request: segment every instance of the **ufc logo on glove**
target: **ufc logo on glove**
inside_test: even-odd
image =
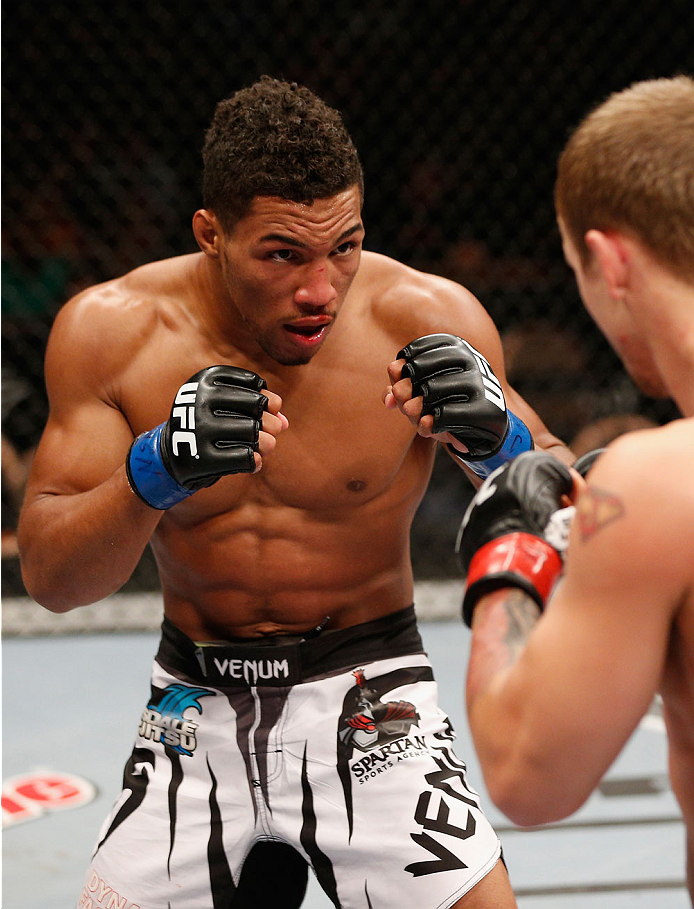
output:
[[[198,382],[183,384],[176,395],[174,406],[172,410],[172,419],[179,419],[181,428],[172,432],[172,451],[174,456],[178,455],[178,445],[187,444],[190,448],[191,457],[197,457],[197,442],[195,434],[195,403],[196,393],[199,386]],[[193,405],[191,406],[179,406],[181,405]]]
[[[405,359],[401,377],[411,379],[414,396],[421,395],[423,400],[422,414],[432,414],[434,419],[433,434],[447,432],[468,449],[464,452],[448,444],[451,453],[479,476],[487,477],[493,470],[534,446],[530,431],[523,421],[507,409],[501,384],[487,360],[465,340],[453,334],[438,333],[416,339],[398,353],[398,359]]]
[[[132,489],[144,502],[154,508],[166,510],[189,496],[199,489],[213,485],[220,477],[237,473],[252,473],[255,469],[254,453],[257,449],[263,413],[267,409],[268,399],[261,390],[267,386],[263,379],[251,371],[231,366],[214,366],[199,371],[180,387],[175,397],[169,420],[137,437],[131,447],[126,460],[127,476]]]

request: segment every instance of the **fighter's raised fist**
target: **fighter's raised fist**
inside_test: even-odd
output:
[[[253,372],[233,366],[222,365],[205,368],[194,375],[178,389],[168,420],[134,440],[126,461],[129,482],[136,493],[153,508],[167,509],[199,489],[213,484],[222,476],[238,473],[252,473],[261,467],[261,456],[273,449],[275,437],[289,424],[280,411],[281,399],[267,390],[265,381]]]

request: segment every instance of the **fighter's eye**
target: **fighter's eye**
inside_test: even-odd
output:
[[[348,255],[353,251],[356,246],[355,242],[349,241],[344,243],[337,247],[333,252],[334,255],[340,256],[344,256]]]
[[[285,262],[291,260],[295,254],[293,250],[289,249],[277,249],[279,250],[274,250],[269,254],[269,258],[279,261]]]

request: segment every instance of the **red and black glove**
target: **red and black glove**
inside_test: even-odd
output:
[[[553,456],[544,452],[533,451],[522,454],[490,475],[476,493],[463,519],[456,544],[456,551],[467,579],[463,605],[463,619],[470,628],[475,604],[480,596],[498,588],[519,587],[531,596],[542,609],[562,569],[562,556],[543,536],[552,515],[563,507],[562,496],[571,494],[573,483],[569,469]]]
[[[573,469],[577,471],[583,478],[585,478],[597,459],[606,451],[606,448],[602,447],[587,452],[579,457],[572,465]]]

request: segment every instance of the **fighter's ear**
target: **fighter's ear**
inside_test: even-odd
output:
[[[601,273],[611,298],[615,300],[623,300],[628,278],[628,253],[618,234],[608,233],[595,229],[590,229],[585,236],[585,242],[593,257],[594,263]]]
[[[207,209],[200,209],[194,213],[192,221],[193,233],[200,248],[204,253],[212,258],[218,258],[221,239],[221,228],[214,212]]]

